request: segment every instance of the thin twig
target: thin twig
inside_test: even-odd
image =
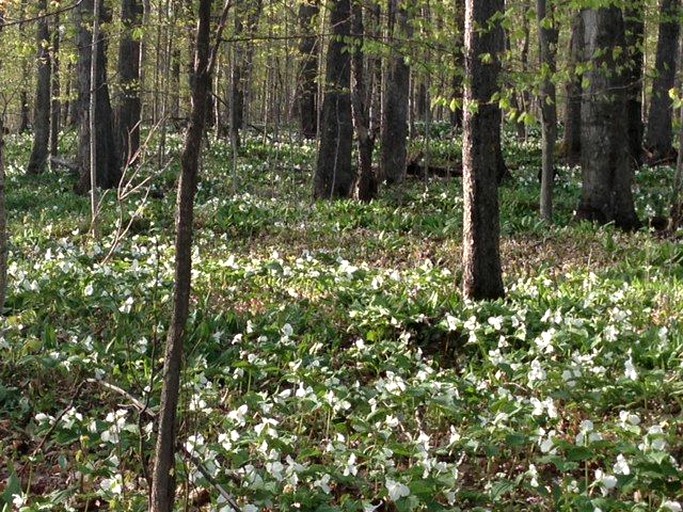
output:
[[[37,447],[33,450],[32,455],[35,456],[43,447],[47,441],[55,431],[60,422],[67,412],[73,408],[74,403],[80,394],[84,386],[87,381],[81,381],[78,385],[67,407],[63,409],[59,415],[55,418],[54,422]]]

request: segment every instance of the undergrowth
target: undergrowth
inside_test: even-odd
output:
[[[310,201],[314,147],[294,141],[278,143],[246,137],[234,170],[230,146],[215,140],[206,151],[197,199],[192,316],[187,335],[177,460],[178,509],[229,510],[220,489],[236,497],[243,510],[310,511],[516,510],[563,511],[681,510],[683,445],[683,326],[683,250],[677,240],[570,222],[580,191],[579,170],[561,167],[556,185],[556,224],[549,228],[538,217],[538,141],[521,144],[506,137],[507,157],[515,178],[501,189],[502,250],[508,298],[487,304],[464,301],[459,293],[462,196],[459,178],[408,181],[400,190],[386,190],[372,203]],[[160,372],[172,290],[174,184],[178,171],[175,160],[153,181],[154,195],[134,194],[121,203],[112,192],[104,197],[97,241],[89,235],[88,202],[72,193],[73,178],[58,171],[35,178],[23,175],[30,140],[17,138],[8,140],[8,203],[10,223],[10,286],[0,343],[0,510],[145,510],[161,377]],[[637,172],[636,201],[641,218],[665,212],[673,170],[659,167]],[[460,148],[446,138],[433,142],[435,157],[451,158]]]

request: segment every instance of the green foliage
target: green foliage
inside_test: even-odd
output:
[[[197,198],[192,319],[188,327],[179,444],[203,463],[207,472],[248,510],[367,511],[381,506],[393,510],[675,510],[681,496],[681,459],[683,253],[677,243],[644,232],[633,235],[570,221],[579,193],[577,169],[561,168],[556,189],[557,227],[548,227],[537,220],[539,141],[520,144],[505,133],[505,145],[514,180],[501,189],[503,247],[508,299],[490,303],[463,302],[459,294],[462,192],[459,178],[412,181],[366,205],[349,201],[310,203],[314,147],[246,137],[234,171],[230,148],[215,140],[207,152]],[[8,144],[11,286],[0,344],[0,428],[5,471],[0,506],[26,511],[106,506],[113,510],[146,510],[145,474],[154,439],[152,417],[136,408],[134,398],[157,412],[162,354],[173,284],[173,166],[154,183],[166,196],[142,201],[142,194],[121,205],[107,195],[101,221],[102,238],[95,242],[87,234],[88,202],[71,194],[71,178],[60,174],[26,178],[17,162],[25,161],[27,142],[14,136]],[[642,215],[664,211],[673,170],[661,168],[638,171],[638,208]],[[208,490],[212,510],[228,510],[205,477],[182,452],[178,508],[191,505],[201,489]],[[412,151],[429,151],[435,161],[457,161],[460,145],[444,137],[417,141]],[[107,261],[122,211],[128,218],[142,205],[142,213]]]

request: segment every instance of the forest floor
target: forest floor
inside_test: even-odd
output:
[[[538,216],[539,143],[505,139],[506,154],[514,178],[501,188],[501,243],[507,299],[479,304],[460,296],[462,208],[461,179],[411,179],[399,190],[385,190],[373,203],[311,201],[314,146],[294,140],[275,142],[246,136],[234,170],[230,145],[213,140],[205,155],[197,199],[192,315],[187,336],[178,445],[178,510],[231,510],[221,493],[233,495],[244,511],[365,511],[511,510],[564,511],[681,510],[683,495],[683,247],[677,237],[664,237],[645,229],[634,234],[570,221],[580,193],[580,171],[561,166],[556,185],[556,224],[548,227]],[[155,150],[134,181],[150,175],[152,189],[104,195],[99,216],[99,239],[91,237],[88,199],[72,194],[73,178],[58,171],[31,178],[22,174],[31,141],[10,135],[7,151],[10,234],[10,286],[0,343],[0,510],[146,510],[154,415],[158,409],[162,356],[173,282],[173,225],[180,139],[170,135],[161,163]],[[669,167],[639,169],[634,195],[641,220],[668,212],[673,173]],[[447,167],[458,159],[459,144],[444,136],[412,147]]]

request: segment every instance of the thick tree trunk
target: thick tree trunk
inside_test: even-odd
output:
[[[344,198],[351,196],[354,174],[351,166],[353,130],[350,90],[351,60],[347,45],[350,34],[351,16],[350,0],[335,0],[331,12],[332,39],[328,47],[326,77],[320,133],[320,140],[314,184],[314,198],[319,199]]]
[[[370,104],[373,94],[373,71],[372,58],[366,69],[366,60],[363,45],[365,29],[363,19],[363,6],[355,1],[352,7],[353,21],[354,52],[352,59],[352,71],[353,79],[352,102],[353,120],[358,142],[358,173],[355,194],[360,201],[369,201],[375,197],[377,190],[377,182],[372,167],[372,157],[375,141],[375,134],[371,129]]]
[[[627,90],[626,106],[627,110],[627,131],[630,164],[635,168],[639,168],[643,161],[643,138],[642,103],[642,84],[644,59],[643,55],[644,33],[644,0],[636,0],[629,3],[624,12],[625,37],[628,60],[625,71],[625,75]]]
[[[97,57],[97,66],[94,87],[91,87],[91,73],[93,41],[91,27],[93,8],[94,4],[93,0],[82,0],[77,9],[78,34],[77,43],[79,57],[77,69],[78,73],[79,91],[78,106],[79,138],[78,164],[80,171],[80,178],[76,188],[77,193],[86,193],[91,187],[90,140],[90,115],[89,106],[91,93],[96,95],[94,118],[96,129],[95,136],[96,186],[103,188],[112,188],[117,186],[121,177],[120,159],[116,147],[113,126],[113,116],[107,82],[106,39],[102,36],[96,45]],[[101,5],[100,23],[110,22],[110,17]]]
[[[565,87],[565,92],[567,100],[565,111],[564,123],[565,127],[563,144],[567,163],[572,166],[579,165],[581,157],[581,113],[582,91],[582,77],[578,72],[577,66],[583,61],[584,34],[583,19],[581,15],[577,13],[572,22],[569,65],[569,79]]]
[[[541,67],[541,73],[543,80],[540,97],[540,106],[542,117],[542,162],[540,208],[541,216],[546,222],[552,222],[553,214],[554,152],[557,135],[557,122],[556,93],[554,81],[554,76],[556,72],[556,50],[559,32],[555,23],[553,6],[548,13],[547,0],[537,0],[537,14],[539,34],[539,48]]]
[[[123,159],[124,166],[130,164],[135,158],[140,146],[141,101],[140,96],[140,39],[135,32],[141,26],[143,14],[143,6],[140,0],[122,0],[121,19],[123,26],[119,47],[118,72],[121,88],[121,94],[116,113],[116,130],[119,153]]]
[[[499,245],[499,210],[497,181],[496,134],[500,125],[500,110],[490,100],[498,90],[498,75],[500,68],[500,55],[503,45],[503,35],[499,16],[504,7],[504,0],[466,0],[466,75],[463,152],[464,221],[463,240],[463,293],[466,298],[477,299],[495,299],[504,296]],[[491,60],[480,59],[483,54],[491,55]],[[482,30],[478,27],[491,27],[487,30]]]
[[[680,26],[680,0],[661,0],[660,7],[660,19],[655,68],[656,74],[652,88],[652,95],[647,124],[645,146],[651,154],[651,160],[656,161],[672,158],[675,154],[672,144],[672,102],[669,96],[669,90],[674,87],[679,40]]]
[[[403,49],[394,50],[394,54],[390,59],[387,81],[385,85],[384,108],[384,114],[381,133],[382,144],[379,182],[385,181],[389,185],[402,182],[405,177],[407,153],[408,115],[410,84],[410,69],[404,56],[400,53]],[[404,46],[404,42],[412,38],[412,29],[408,19],[408,13],[405,4],[407,0],[390,0],[390,39],[393,46]],[[396,29],[392,26],[394,17],[396,21]]]
[[[582,151],[581,158],[583,173],[582,198],[576,214],[578,219],[594,221],[602,224],[611,222],[625,230],[637,229],[640,224],[635,212],[631,189],[633,174],[628,145],[623,142],[628,140],[628,124],[626,102],[625,55],[614,50],[625,47],[624,25],[621,10],[615,7],[583,10],[581,14],[583,19],[586,59],[591,65],[585,76],[587,84],[581,107],[582,135],[581,143]]]
[[[47,18],[40,18],[37,23],[37,66],[36,99],[34,113],[34,136],[32,150],[27,167],[27,173],[34,175],[43,173],[47,166],[49,151],[50,125],[51,104],[50,99],[51,73],[51,62],[49,49],[50,37]],[[38,7],[42,13],[47,7],[47,0],[41,0]]]
[[[305,138],[312,139],[317,136],[317,121],[318,117],[317,100],[317,87],[316,80],[318,69],[318,38],[315,34],[314,20],[319,12],[318,0],[313,0],[309,2],[304,2],[300,4],[298,13],[300,29],[304,35],[299,43],[299,51],[301,58],[298,89],[298,107],[302,134]]]
[[[206,127],[207,107],[211,85],[210,44],[211,16],[211,0],[200,0],[195,46],[196,50],[192,86],[192,111],[181,159],[181,175],[178,187],[176,220],[175,263],[175,282],[172,315],[166,345],[157,442],[149,510],[153,512],[170,512],[174,507],[175,481],[176,416],[180,387],[180,377],[185,329],[188,317],[191,288],[191,259],[193,235],[193,212],[203,135]]]

